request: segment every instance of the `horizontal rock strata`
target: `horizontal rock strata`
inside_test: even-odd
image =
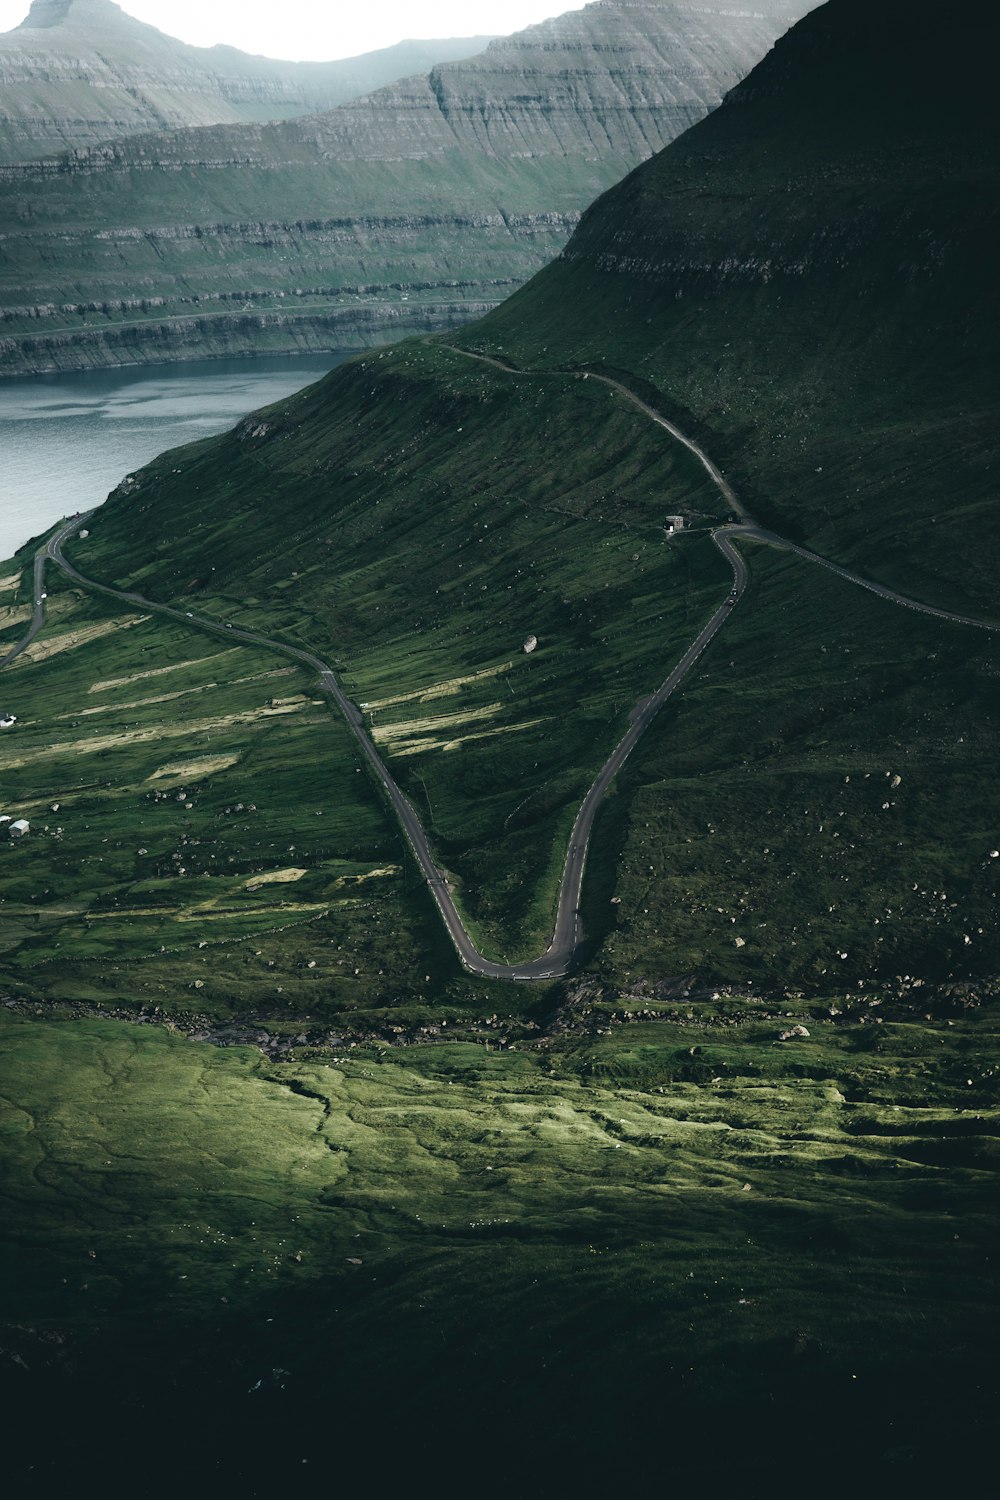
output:
[[[494,304],[556,255],[592,200],[716,106],[796,17],[810,7],[810,0],[758,0],[753,9],[716,0],[603,0],[498,42],[468,61],[448,63],[322,114],[281,123],[222,126],[127,138],[0,170],[0,303],[5,309],[0,374],[79,367],[95,351],[154,359],[191,356],[190,319],[225,330],[226,353],[299,348],[337,333],[338,347],[354,347],[377,326],[387,338],[405,327],[447,327]]]

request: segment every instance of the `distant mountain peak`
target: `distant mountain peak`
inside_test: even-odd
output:
[[[482,51],[489,38],[454,38],[405,43],[346,59],[300,62],[249,55],[232,46],[193,47],[128,13],[112,0],[35,0],[19,27],[0,33],[0,163],[29,160],[129,136],[202,126],[249,124],[315,114],[367,94],[399,79],[423,73],[435,64]]]
[[[71,19],[91,19],[97,17],[107,20],[134,21],[112,0],[32,0],[29,13],[15,30],[29,30],[52,29]]]

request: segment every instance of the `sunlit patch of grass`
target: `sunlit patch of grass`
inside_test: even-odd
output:
[[[716,1431],[721,1412],[744,1442],[777,1402],[793,1436],[819,1401],[843,1454],[843,1426],[862,1393],[878,1390],[879,1425],[932,1456],[951,1433],[975,1440],[995,1333],[995,1179],[1000,1119],[984,1070],[998,1059],[995,1019],[982,1013],[935,1026],[886,1025],[879,1051],[857,1045],[863,1028],[800,1008],[728,1001],[648,1005],[645,1019],[607,1018],[606,1035],[565,1036],[525,1052],[449,1043],[411,1049],[335,1046],[275,1064],[238,1045],[217,1052],[161,1031],[99,1022],[51,1023],[9,1014],[0,1021],[2,1345],[26,1358],[4,1385],[8,1413],[61,1389],[69,1424],[86,1408],[88,1385],[143,1427],[135,1392],[152,1401],[158,1423],[176,1409],[171,1387],[212,1396],[213,1420],[233,1436],[262,1411],[280,1416],[298,1466],[329,1441],[319,1415],[334,1403],[361,1436],[381,1425],[383,1400],[408,1392],[397,1423],[414,1436],[448,1395],[462,1388],[491,1419],[522,1417],[547,1400],[546,1438],[525,1438],[537,1466],[553,1431],[572,1433],[596,1462],[607,1462],[627,1422],[635,1462],[661,1461],[664,1429],[699,1443]],[[811,1035],[785,1044],[776,1039],[789,1007]],[[580,1390],[603,1412],[599,1433],[580,1423]],[[979,1069],[971,1092],[965,1080],[973,1055]]]
[[[1,746],[0,803],[33,824],[28,840],[0,844],[0,907],[5,913],[0,949],[0,981],[7,990],[119,1008],[152,1005],[171,1011],[335,1014],[360,1003],[406,999],[428,970],[441,975],[440,936],[420,886],[403,866],[401,846],[351,748],[347,730],[312,692],[308,674],[280,666],[282,697],[274,697],[274,656],[242,648],[220,654],[214,643],[186,627],[150,620],[125,631],[94,631],[118,618],[114,608],[64,589],[56,595],[61,628],[85,637],[76,650],[47,657],[7,680],[6,697],[18,721]],[[151,676],[182,696],[135,696],[135,683]],[[278,895],[277,874],[301,869],[293,900]],[[98,683],[101,714],[88,715]]]
[[[112,633],[133,628],[145,622],[149,616],[123,616],[119,619],[100,621],[86,626],[38,637],[6,670],[21,670],[66,652],[75,650]]]

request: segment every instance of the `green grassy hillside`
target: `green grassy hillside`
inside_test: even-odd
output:
[[[371,731],[426,820],[484,943],[508,957],[531,956],[547,941],[568,830],[584,791],[628,723],[628,713],[682,655],[692,631],[725,595],[728,573],[703,532],[679,548],[665,539],[665,513],[718,514],[717,495],[695,460],[619,398],[597,384],[562,378],[524,383],[445,351],[414,344],[351,364],[345,380],[322,383],[288,403],[252,418],[229,437],[170,455],[123,486],[72,553],[83,570],[129,582],[156,599],[182,595],[192,607],[314,649],[337,665],[346,688],[368,713]],[[599,444],[600,459],[576,441],[583,424]],[[530,657],[521,648],[530,633],[541,643]],[[550,435],[543,451],[536,442],[542,422]]]
[[[832,0],[801,22],[716,113],[594,205],[562,258],[466,337],[466,343],[536,367],[598,363],[644,383],[701,438],[759,519],[922,599],[995,612],[998,392],[996,244],[1000,116],[990,73],[999,35],[995,8],[965,0],[944,23],[936,5],[908,0]]]
[[[83,570],[305,645],[332,661],[425,822],[482,949],[508,961],[541,953],[551,927],[555,890],[575,809],[639,700],[659,684],[726,593],[730,575],[706,533],[721,498],[688,453],[607,386],[566,376],[514,377],[441,349],[414,344],[355,362],[292,401],[251,418],[229,437],[169,456],[125,484],[72,553]],[[988,772],[997,742],[997,637],[913,615],[808,565],[747,543],[752,591],[693,678],[638,750],[600,825],[586,893],[592,964],[610,983],[693,974],[706,983],[805,985],[901,984],[904,976],[958,985],[995,976],[996,808]],[[680,510],[696,523],[668,542],[663,516]],[[529,633],[540,641],[531,657],[521,649]]]
[[[432,920],[429,902],[405,868],[402,844],[351,751],[348,732],[313,695],[309,675],[280,658],[218,641],[60,588],[53,579],[48,631],[3,675],[0,692],[18,724],[0,739],[0,812],[30,820],[32,835],[22,842],[0,841],[0,982],[5,992],[129,1013],[162,1010],[197,1028],[253,1013],[297,1029],[306,1016],[328,1023],[374,1006],[419,1006],[427,996],[427,979],[451,973],[452,959]]]
[[[719,436],[709,398],[693,425],[760,516],[922,599],[981,611],[991,604],[990,450],[971,405],[973,384],[986,410],[991,341],[976,319],[992,297],[992,279],[973,275],[983,242],[984,105],[949,86],[938,97],[938,148],[922,154],[918,182],[898,176],[908,121],[923,141],[929,116],[918,86],[936,37],[919,7],[889,67],[890,4],[872,21],[848,0],[808,19],[721,112],[597,205],[564,259],[464,341],[535,363],[514,375],[432,342],[357,359],[309,391],[247,420],[231,435],[167,456],[121,486],[71,553],[83,571],[307,647],[332,662],[422,819],[482,951],[510,962],[544,949],[574,812],[638,702],[661,682],[726,595],[731,576],[707,534],[725,508],[700,464],[623,395],[560,364],[609,365],[661,407],[690,418],[694,387],[667,382],[672,358],[710,393],[709,343],[726,328],[747,397]],[[1000,812],[990,770],[997,744],[996,636],[904,612],[807,563],[743,542],[752,577],[749,596],[633,758],[603,815],[586,888],[587,967],[611,985],[691,979],[698,984],[906,993],[915,980],[950,992],[993,983],[999,971],[993,908]],[[716,185],[699,212],[722,257],[724,212],[731,213],[729,258],[698,292],[608,259],[617,243],[676,250],[670,208],[694,159]],[[815,247],[797,273],[749,274],[746,236],[776,234],[782,204],[800,223],[786,244]],[[860,207],[834,259],[823,250],[848,190],[858,192],[864,138],[867,204],[881,203],[877,235]],[[809,393],[810,442],[773,415]],[[842,495],[843,464],[869,484],[866,509]],[[754,168],[753,187],[725,209],[720,185]],[[834,79],[851,106],[835,133],[827,120]],[[745,378],[769,330],[771,354],[759,387]],[[813,387],[786,351],[815,344]],[[815,158],[808,195],[776,190]],[[949,203],[950,239],[929,239],[926,226]],[[951,313],[947,337],[927,312],[937,301]],[[945,467],[952,477],[947,511],[933,478]],[[706,333],[682,340],[678,307]],[[678,511],[690,526],[669,539],[662,524]],[[793,487],[808,461],[815,488]],[[907,281],[897,273],[901,254],[917,268]]]
[[[47,629],[1,678],[0,799],[33,821],[28,840],[0,840],[0,1400],[9,1425],[4,1464],[19,1495],[53,1496],[95,1477],[107,1493],[267,1494],[309,1488],[550,1496],[684,1492],[942,1491],[989,1467],[995,1448],[1000,802],[995,783],[1000,636],[906,610],[788,552],[743,539],[751,582],[708,651],[634,751],[596,824],[582,900],[586,945],[571,979],[541,986],[474,982],[462,974],[375,785],[306,670],[228,635],[227,621],[310,647],[335,667],[423,819],[477,941],[500,956],[539,951],[574,808],[638,702],[666,677],[732,586],[709,532],[725,511],[702,465],[638,407],[574,364],[603,364],[697,430],[760,516],[916,596],[992,612],[987,427],[990,283],[975,271],[983,231],[979,116],[941,81],[939,124],[952,130],[950,185],[921,123],[950,44],[925,5],[831,0],[719,116],[730,133],[664,197],[657,187],[694,148],[681,143],[595,209],[569,257],[468,338],[533,367],[513,374],[430,340],[356,358],[312,389],[128,477],[67,550],[80,570],[180,608],[173,621],[49,578]],[[797,205],[816,258],[763,275],[742,171],[767,223]],[[711,278],[684,272],[661,209],[697,198],[717,258]],[[823,130],[827,64],[869,133],[838,160]],[[0,572],[0,649],[27,625],[31,548]],[[674,256],[670,278],[610,259],[615,235]],[[948,198],[951,230],[928,240],[929,204]],[[927,160],[903,176],[902,120]],[[712,161],[723,163],[734,227],[726,249],[723,204]],[[862,233],[875,198],[889,206],[878,237]],[[872,14],[896,26],[891,68]],[[844,223],[852,232],[840,258],[821,249]],[[853,494],[868,475],[864,525]]]

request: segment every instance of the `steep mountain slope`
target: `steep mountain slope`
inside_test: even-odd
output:
[[[570,260],[472,335],[533,352],[540,368],[516,375],[431,339],[365,355],[305,393],[128,478],[71,549],[81,569],[181,604],[175,619],[74,585],[50,568],[49,627],[0,683],[20,720],[0,737],[3,804],[31,811],[31,838],[0,842],[0,1263],[0,1393],[10,1432],[4,1463],[19,1494],[70,1493],[93,1473],[106,1493],[265,1493],[330,1473],[362,1492],[411,1487],[416,1463],[450,1493],[509,1494],[509,1465],[483,1463],[505,1441],[525,1497],[691,1491],[782,1495],[822,1470],[866,1492],[943,1493],[994,1459],[997,1392],[998,956],[1000,636],[900,607],[801,556],[740,537],[752,581],[701,664],[621,775],[591,851],[583,913],[591,944],[571,984],[481,985],[459,972],[373,778],[306,670],[227,631],[197,631],[188,610],[282,634],[329,652],[423,816],[482,934],[503,949],[534,934],[549,850],[564,848],[575,797],[634,701],[667,673],[732,583],[707,530],[729,498],[623,387],[540,367],[588,340],[655,404],[670,396],[627,368],[646,337],[666,372],[685,334],[707,393],[724,362],[636,272]],[[784,133],[756,134],[749,96],[745,169],[797,158],[805,239],[882,199],[897,209],[890,241],[897,264],[924,264],[924,179],[896,181],[904,107],[919,145],[929,81],[948,60],[936,4],[831,0],[821,33],[801,28],[781,56],[803,78]],[[917,405],[893,455],[918,451],[929,402],[912,351],[956,377],[957,360],[933,320],[912,331],[880,238],[853,235],[846,293],[828,264],[797,301],[782,274],[728,308],[731,356],[780,396],[796,332],[831,369],[812,417],[816,442],[862,437],[879,357]],[[836,171],[830,141],[802,150],[823,122],[826,58],[867,123],[868,177]],[[733,238],[727,260],[722,202],[703,197],[719,264],[696,304],[705,320],[751,238],[751,210],[732,184]],[[979,212],[981,181],[962,177],[984,134],[955,89],[950,214],[959,229]],[[658,205],[632,183],[610,227],[656,262]],[[28,551],[0,576],[0,636],[22,632],[33,585]],[[961,327],[989,291],[986,269],[953,284],[947,254],[929,286]],[[859,42],[875,12],[895,33],[871,66]],[[944,549],[916,578],[957,594]],[[972,6],[949,12],[970,58]],[[964,492],[937,511],[961,532]],[[769,467],[757,457],[755,507],[769,494]],[[667,541],[662,521],[677,510],[690,524]]]
[[[288,118],[325,109],[438,62],[476,53],[488,40],[482,37],[405,43],[358,57],[330,63],[291,63],[250,56],[231,47],[195,48],[127,15],[111,0],[33,0],[28,16],[16,29],[0,36],[0,161],[30,160],[65,149],[79,149],[113,137],[194,126]]]
[[[1000,315],[995,249],[1000,228],[1000,112],[991,73],[1000,33],[995,7],[966,0],[944,26],[928,0],[837,0],[808,16],[711,117],[591,208],[562,258],[476,330],[468,344],[533,365],[604,363],[651,387],[702,439],[757,517],[902,589],[950,607],[997,611]]]
[[[831,57],[858,114],[868,108],[867,190],[897,212],[893,232],[853,240],[847,297],[831,275],[757,281],[742,324],[710,280],[702,318],[729,318],[708,365],[698,338],[679,344],[675,295],[586,260],[601,227],[654,254],[660,198],[641,191],[689,152],[682,140],[595,209],[566,258],[465,341],[535,354],[540,369],[515,374],[432,340],[360,358],[293,400],[247,420],[232,435],[168,455],[121,486],[72,552],[82,572],[309,648],[335,664],[394,774],[419,810],[480,948],[507,962],[544,951],[574,813],[638,704],[666,678],[732,588],[732,575],[708,532],[732,506],[698,461],[624,391],[585,374],[540,368],[589,348],[657,403],[671,401],[631,359],[644,347],[691,366],[710,390],[728,340],[737,369],[759,368],[769,401],[789,400],[786,348],[815,344],[830,390],[810,408],[811,434],[825,466],[838,444],[875,465],[868,404],[880,383],[909,408],[886,462],[915,471],[933,415],[924,371],[962,372],[932,321],[914,332],[885,255],[922,255],[937,158],[927,154],[917,186],[899,183],[898,139],[927,112],[916,71],[941,43],[916,23],[907,49],[887,47],[875,67],[858,48],[859,6],[834,0],[822,16],[803,23],[724,116],[745,128],[744,171],[759,157],[784,182],[789,153],[812,188],[799,197],[802,239],[820,243],[856,186],[832,165],[822,73]],[[1000,803],[992,770],[1000,737],[1000,634],[915,613],[809,561],[742,538],[752,584],[699,665],[638,746],[597,826],[584,893],[585,963],[612,987],[691,974],[703,982],[802,988],[815,995],[889,996],[903,1008],[937,995],[988,995],[1000,971],[994,916]],[[971,479],[935,511],[950,542],[931,551],[902,536],[892,560],[893,583],[912,598],[975,595],[955,582],[958,558],[973,579],[992,538],[969,527]],[[920,306],[944,297],[959,329],[990,294],[967,253],[963,281],[925,265]],[[768,519],[782,521],[789,480],[744,416],[743,445],[758,466],[750,504],[772,494]],[[975,163],[984,128],[956,96],[946,113],[953,164]],[[966,180],[956,169],[946,182],[952,225],[977,224],[983,167]],[[987,449],[948,456],[955,475],[985,473],[979,505],[988,504]],[[737,267],[752,210],[736,195],[729,266]],[[842,530],[860,563],[885,570],[886,554],[849,531],[849,509]],[[787,122],[768,137],[754,128],[755,97]],[[924,20],[933,9],[885,0],[881,18]],[[38,759],[9,745],[26,797]],[[799,72],[798,107],[767,85]],[[723,258],[722,204],[705,199]],[[740,150],[731,140],[726,182],[739,180]],[[990,365],[984,351],[975,363],[985,402]],[[821,344],[825,296],[838,326]],[[671,513],[688,516],[683,532],[664,534]],[[860,320],[845,310],[867,285]],[[765,224],[774,207],[764,192],[756,196]],[[852,358],[863,324],[866,364]],[[928,496],[914,483],[914,521]],[[837,364],[841,343],[855,382]]]
[[[814,0],[765,0],[746,13],[715,0],[603,0],[494,44],[470,62],[448,64],[317,117],[278,125],[194,130],[120,141],[47,163],[0,172],[0,296],[3,306],[0,371],[8,373],[241,351],[365,346],[387,336],[450,325],[484,310],[532,274],[564,244],[581,211],[601,191],[704,115]]]

